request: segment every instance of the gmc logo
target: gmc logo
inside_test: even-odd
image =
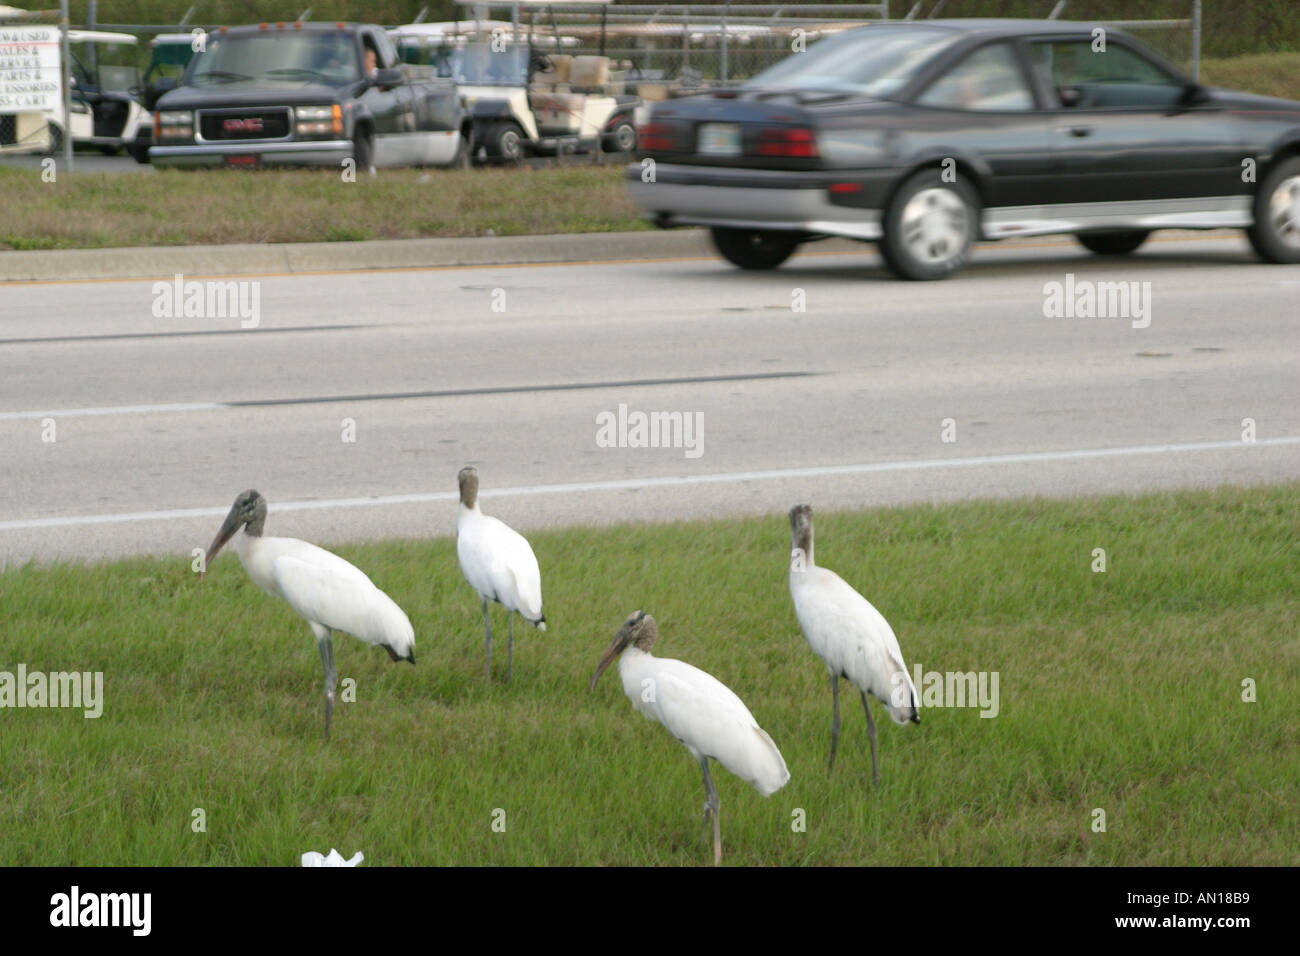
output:
[[[228,118],[223,121],[223,131],[228,132],[263,132],[263,120],[259,118]]]

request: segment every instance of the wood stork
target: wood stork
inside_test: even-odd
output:
[[[791,776],[777,747],[736,694],[709,674],[679,660],[656,658],[650,652],[658,633],[655,619],[641,610],[629,615],[597,666],[589,685],[590,691],[615,657],[619,657],[619,671],[625,693],[635,709],[648,719],[659,721],[687,749],[701,766],[706,793],[705,820],[712,820],[714,865],[721,862],[720,801],[709,772],[709,759],[716,760],[735,775],[753,785],[765,797],[781,789]]]
[[[867,699],[868,692],[883,704],[895,723],[919,723],[916,691],[892,628],[878,610],[833,571],[816,566],[814,561],[812,508],[808,505],[796,505],[789,513],[792,537],[789,583],[797,617],[809,646],[824,661],[829,672],[833,698],[829,771],[833,768],[840,727],[838,704],[838,683],[842,676],[858,687],[867,722],[874,785],[878,787],[880,782],[877,759],[877,735]]]
[[[546,621],[543,614],[540,571],[534,552],[526,539],[498,519],[483,514],[478,505],[478,473],[473,467],[465,467],[458,474],[460,501],[457,528],[457,553],[463,576],[480,596],[484,619],[486,654],[485,673],[489,681],[492,638],[488,610],[488,601],[500,603],[507,610],[509,623],[507,683],[512,680],[513,640],[513,617],[516,612],[540,631],[546,631]]]
[[[358,568],[332,553],[302,540],[262,536],[267,513],[267,501],[254,489],[239,495],[208,549],[204,567],[209,567],[224,544],[242,528],[235,545],[240,561],[250,578],[265,592],[282,598],[309,624],[317,641],[324,671],[325,709],[325,736],[328,740],[337,678],[334,665],[331,631],[336,630],[350,633],[365,642],[384,647],[393,661],[405,660],[415,664],[413,628],[406,614]]]

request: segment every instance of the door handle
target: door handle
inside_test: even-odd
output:
[[[1067,133],[1073,137],[1080,138],[1090,136],[1095,128],[1088,126],[1066,126],[1056,128],[1058,132]]]

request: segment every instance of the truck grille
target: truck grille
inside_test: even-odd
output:
[[[253,110],[243,109],[217,110],[201,110],[198,117],[199,135],[203,141],[229,141],[283,139],[288,138],[290,131],[290,111],[286,108]]]

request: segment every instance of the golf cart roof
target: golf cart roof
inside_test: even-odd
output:
[[[125,33],[85,30],[68,29],[68,42],[73,43],[86,42],[123,44],[134,45],[138,43],[138,38],[134,35]]]
[[[170,45],[191,45],[195,38],[194,33],[174,33],[172,34],[160,34],[154,37],[151,41],[151,46]]]

